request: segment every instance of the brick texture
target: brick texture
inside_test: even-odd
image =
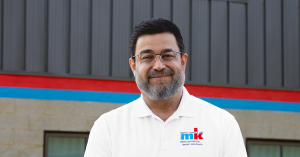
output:
[[[93,125],[95,120],[102,114],[119,107],[124,104],[101,103],[93,102],[59,101],[36,100],[30,99],[20,99],[0,98],[0,157],[21,157],[25,156],[36,157],[43,157],[44,131],[61,131],[84,132],[89,132]],[[264,111],[227,109],[236,119],[238,122],[244,139],[249,138],[279,139],[300,140],[300,113],[292,112],[282,112]]]

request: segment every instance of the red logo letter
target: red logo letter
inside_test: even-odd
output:
[[[195,131],[194,135],[194,139],[203,139],[202,136],[203,133],[196,134],[198,133],[198,129],[196,128],[194,128],[194,133]]]

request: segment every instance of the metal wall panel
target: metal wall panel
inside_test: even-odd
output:
[[[3,25],[2,20],[3,22],[2,16],[3,18],[2,13],[3,12],[2,8],[3,10],[2,5],[3,1],[1,0],[0,1],[0,70],[2,70],[2,49],[3,51],[2,42],[2,37],[3,39],[2,30],[2,23]]]
[[[281,35],[282,31],[281,23],[282,25],[281,16],[281,0],[266,0],[266,9],[266,27],[266,78],[266,82],[267,86],[277,87],[281,87],[282,85],[282,33]]]
[[[133,26],[152,17],[161,17],[173,21],[181,30],[189,57],[186,78],[189,83],[195,84],[244,86],[277,88],[283,87],[287,89],[299,89],[300,83],[300,50],[299,1],[269,0],[250,0],[245,4],[227,0],[58,0],[0,0],[0,28],[0,67],[0,71],[31,72],[48,73],[62,75],[70,73],[75,76],[102,76],[123,79],[127,79],[132,76],[128,65],[129,51],[129,42]]]
[[[300,59],[299,52],[300,54],[299,43],[300,45],[299,38],[299,31],[300,27],[299,24],[299,20],[300,16],[299,11],[300,6],[299,5],[299,1],[293,0],[295,1],[283,1],[283,51],[284,57],[283,55],[284,63],[283,61],[284,67],[284,86],[292,88],[293,87],[300,87],[299,84],[299,79],[300,68],[299,70],[300,64],[299,66]]]
[[[153,17],[156,18],[163,18],[171,21],[172,19],[172,14],[171,16],[172,10],[172,1],[170,0],[153,0]]]
[[[29,72],[46,72],[46,48],[46,37],[47,33],[46,26],[46,19],[47,21],[45,14],[46,4],[45,0],[27,0],[26,3],[26,47],[25,66],[25,70]]]
[[[184,41],[185,47],[185,51],[187,54],[191,54],[192,57],[192,54],[190,50],[190,27],[191,29],[190,22],[190,10],[191,12],[190,5],[190,1],[184,0],[185,1],[179,0],[173,0],[173,14],[172,12],[173,18],[173,22],[178,26],[180,30]],[[185,75],[186,74],[185,80],[190,81],[191,79],[190,75],[191,73],[191,63],[189,60],[187,63]]]
[[[227,59],[228,53],[228,6],[227,2],[217,1],[211,1],[211,48],[210,46],[211,52],[211,82],[214,83],[221,83],[226,84],[228,81],[228,57]]]
[[[141,23],[143,21],[151,19],[153,15],[152,16],[153,10],[153,0],[133,0],[133,12],[132,17],[133,22],[132,29],[137,25]],[[134,74],[130,73],[130,76],[133,77],[133,75]]]
[[[3,70],[6,71],[23,71],[24,69],[24,63],[25,35],[25,1],[15,0],[4,0],[3,3]]]
[[[194,83],[198,83],[207,84],[209,81],[209,66],[210,62],[209,58],[209,54],[210,48],[209,50],[210,39],[209,34],[210,36],[210,19],[209,21],[210,13],[210,2],[206,0],[192,0],[190,5],[192,6],[191,25],[191,49],[191,53],[188,58],[188,62],[191,62],[191,81]]]
[[[70,19],[70,11],[69,4],[70,6],[69,0],[50,0],[49,2],[48,29],[49,27],[48,34],[48,71],[49,73],[60,74],[66,74],[69,68],[69,55],[70,47],[69,49],[70,37],[70,29],[69,31],[70,25],[69,23]]]
[[[90,49],[91,43],[90,45],[91,15],[91,0],[71,0],[71,5],[70,10],[71,8],[70,20],[71,18],[70,27],[71,31],[70,38],[70,73],[73,74],[88,75],[90,72],[90,60],[91,58]]]
[[[258,86],[263,86],[264,84],[265,76],[264,78],[265,71],[264,62],[265,64],[264,49],[265,49],[264,42],[264,9],[264,0],[251,0],[253,1],[249,1],[247,10],[248,26],[247,25],[248,31],[247,35],[248,37],[248,44],[247,63],[248,61],[247,68],[248,73],[247,75],[248,83],[249,85]]]
[[[130,73],[129,60],[130,56],[129,49],[129,40],[131,35],[132,25],[132,0],[114,0],[113,3],[113,24],[112,29],[113,27],[112,52],[112,76],[115,77],[130,77]]]
[[[152,18],[152,0],[133,0],[133,27],[142,22],[143,21],[148,20]]]
[[[110,76],[111,56],[110,58],[111,52],[111,17],[112,19],[111,10],[111,0],[93,0],[92,3],[92,42],[91,52],[92,58],[92,63],[91,68],[92,75],[103,76]]]
[[[246,5],[241,3],[229,3],[229,83],[232,84],[237,84],[242,85],[246,84],[246,37],[247,39],[246,32]]]

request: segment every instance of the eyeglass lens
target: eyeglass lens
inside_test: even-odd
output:
[[[143,62],[149,63],[154,61],[155,59],[156,61],[156,55],[160,55],[160,57],[161,61],[166,62],[171,61],[175,59],[176,59],[176,52],[165,52],[161,54],[145,53],[140,54],[140,60]]]

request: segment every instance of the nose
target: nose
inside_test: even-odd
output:
[[[156,70],[160,71],[164,69],[165,67],[165,65],[160,58],[160,55],[156,55],[158,56],[154,56],[156,57],[153,64],[153,69]]]

